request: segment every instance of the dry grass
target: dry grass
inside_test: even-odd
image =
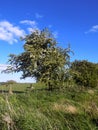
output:
[[[53,110],[60,111],[68,113],[76,114],[78,111],[76,107],[74,105],[66,104],[65,105],[63,104],[54,103]]]
[[[89,94],[94,95],[94,90],[90,90],[92,89],[88,90],[88,92]]]
[[[73,114],[77,113],[77,108],[75,106],[69,105],[68,105],[66,109],[68,112]]]

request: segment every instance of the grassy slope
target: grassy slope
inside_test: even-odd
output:
[[[76,88],[67,88],[63,91],[50,92],[46,91],[35,91],[31,93],[27,93],[8,95],[7,93],[3,94],[0,95],[0,130],[8,130],[9,128],[15,130],[98,130],[98,90],[97,88],[93,90],[80,90]],[[29,85],[30,84],[26,84],[25,89],[23,89],[24,85],[18,84],[17,88],[20,87],[20,91],[25,91],[27,85],[28,87]],[[16,90],[15,85],[13,88]],[[38,87],[40,85],[34,85]]]

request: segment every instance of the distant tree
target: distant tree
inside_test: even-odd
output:
[[[16,81],[12,80],[7,80],[9,81],[5,82],[5,84],[8,88],[9,86],[9,94],[13,94],[12,87],[12,85],[18,83]]]
[[[95,64],[91,62],[89,62],[85,60],[79,61],[80,60],[76,60],[72,63],[71,68],[71,69],[73,73],[73,78],[76,84],[86,87],[96,87],[98,83],[98,79],[97,81],[98,77],[98,73],[97,75],[98,72],[96,68],[96,64]]]
[[[18,83],[14,80],[10,80],[6,81],[6,84],[14,84]]]
[[[25,40],[24,48],[24,52],[18,55],[11,54],[10,57],[9,61],[10,65],[9,68],[7,68],[6,72],[18,72],[23,71],[22,78],[31,77],[35,77],[36,79],[36,81],[40,81],[46,83],[50,90],[54,87],[62,86],[64,82],[65,82],[68,75],[68,69],[70,58],[69,54],[70,52],[70,47],[63,49],[59,47],[57,47],[57,42],[49,30],[45,29],[41,31],[37,30],[35,31],[31,34],[25,37],[23,40]]]

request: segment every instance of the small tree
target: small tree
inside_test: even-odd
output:
[[[31,34],[25,37],[23,40],[25,40],[24,48],[24,52],[18,55],[11,54],[10,57],[9,61],[10,65],[8,69],[5,71],[10,72],[18,72],[23,71],[22,78],[31,77],[35,77],[37,81],[40,81],[46,83],[50,90],[54,88],[53,87],[59,86],[60,87],[65,81],[67,76],[68,70],[70,55],[69,57],[70,47],[66,49],[63,49],[59,47],[57,47],[57,42],[51,33],[46,29],[45,29],[41,31],[37,30],[35,31]]]

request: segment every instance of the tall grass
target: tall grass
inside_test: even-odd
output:
[[[98,128],[98,90],[97,88],[92,90],[83,90],[72,88],[66,88],[62,91],[56,91],[50,92],[46,90],[41,90],[41,91],[38,89],[32,92],[26,93],[9,95],[8,93],[4,93],[0,95],[0,130],[97,130]],[[20,87],[22,86],[16,86],[18,87],[16,88]],[[22,91],[22,87],[21,90]]]

